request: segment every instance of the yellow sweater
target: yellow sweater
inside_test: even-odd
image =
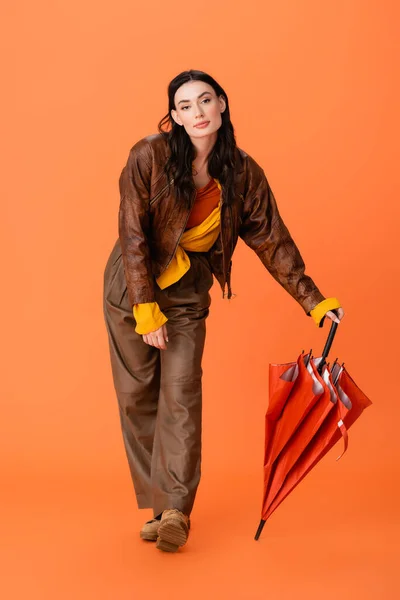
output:
[[[155,280],[162,290],[179,280],[190,269],[190,260],[185,250],[190,251],[207,252],[212,246],[219,235],[220,215],[220,203],[202,223],[187,230],[183,234],[174,256],[167,269]],[[139,304],[133,305],[133,313],[136,323],[135,332],[143,335],[159,329],[168,319],[161,311],[157,302]],[[327,298],[309,312],[318,327],[327,311],[337,308],[341,306],[337,298]],[[219,189],[221,189],[219,181],[215,179]]]

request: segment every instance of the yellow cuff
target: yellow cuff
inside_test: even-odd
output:
[[[161,311],[157,302],[153,302],[151,303],[147,303],[135,304],[133,307],[133,315],[136,322],[135,331],[141,335],[149,333],[158,329],[168,320]]]
[[[340,303],[336,297],[331,297],[325,299],[315,306],[310,312],[311,317],[313,318],[317,326],[322,327],[324,315],[329,311],[333,309],[342,307]]]

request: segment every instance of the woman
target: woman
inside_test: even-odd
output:
[[[311,278],[304,273],[305,266],[299,251],[283,221],[263,170],[250,155],[236,146],[227,94],[213,78],[204,72],[192,70],[181,73],[169,83],[169,110],[158,126],[159,133],[142,138],[132,148],[120,178],[119,237],[108,260],[104,275],[104,311],[109,340],[112,371],[119,407],[123,439],[139,508],[152,508],[155,518],[145,523],[140,533],[142,539],[155,540],[157,549],[174,552],[188,540],[190,517],[200,477],[201,450],[202,372],[201,364],[205,339],[205,324],[211,301],[209,292],[215,275],[224,297],[231,298],[231,278],[232,256],[239,236],[253,249],[270,273],[321,327],[325,316],[337,322],[345,315],[337,299],[324,297]],[[169,131],[162,129],[166,123],[171,126]]]

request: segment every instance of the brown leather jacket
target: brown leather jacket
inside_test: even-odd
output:
[[[191,211],[177,205],[174,197],[172,184],[169,192],[163,168],[169,155],[169,145],[159,133],[143,137],[131,148],[127,162],[120,175],[119,236],[127,285],[127,291],[131,305],[155,301],[154,288],[156,279],[168,266],[173,257]],[[311,278],[305,274],[305,264],[297,247],[281,217],[274,197],[263,170],[250,155],[237,147],[236,174],[236,199],[231,207],[221,202],[221,234],[207,254],[210,266],[224,293],[226,284],[228,288],[227,298],[231,297],[230,279],[233,253],[239,236],[253,249],[269,272],[282,287],[302,306],[306,314],[320,302],[325,299]]]

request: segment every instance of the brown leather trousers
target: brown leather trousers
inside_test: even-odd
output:
[[[166,350],[160,350],[145,343],[141,335],[133,331],[136,325],[128,297],[120,244],[118,239],[109,257],[104,274],[104,314],[108,335],[113,379],[117,397],[124,443],[137,501],[138,508],[152,508],[155,516],[168,508],[176,508],[189,515],[192,510],[197,489],[200,479],[202,416],[202,358],[205,340],[207,318],[211,301],[209,292],[214,278],[204,253],[189,252],[191,267],[181,280],[161,291],[156,284],[156,300],[168,320],[166,324],[169,340]]]

